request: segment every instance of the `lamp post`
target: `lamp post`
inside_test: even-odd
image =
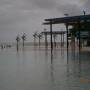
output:
[[[53,36],[54,40],[54,45],[56,49],[56,41],[57,35],[55,33]]]

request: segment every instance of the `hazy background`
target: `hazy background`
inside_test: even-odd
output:
[[[89,14],[90,12],[90,0],[0,0],[0,42],[14,42],[17,35],[18,34],[22,35],[22,34],[24,31],[27,35],[27,41],[29,41],[29,42],[33,40],[33,38],[32,34],[36,31],[41,32],[39,31],[43,31],[44,28],[50,29],[46,26],[43,26],[42,24],[45,18],[46,20],[46,18],[59,17],[64,16],[65,13],[67,13],[71,16],[72,15],[79,15],[83,14],[82,10],[86,10],[86,13]],[[53,29],[59,30],[61,28],[59,27],[64,27],[59,25]]]

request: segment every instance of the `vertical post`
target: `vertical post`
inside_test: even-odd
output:
[[[46,49],[48,45],[47,44],[47,31],[45,34],[45,47]]]
[[[62,31],[61,33],[61,48],[62,46]]]
[[[51,41],[51,50],[53,50],[53,46],[52,35],[52,22],[50,22],[50,29]]]
[[[36,41],[34,36],[34,38],[34,45],[35,47],[35,43]]]
[[[81,37],[80,32],[81,34],[80,30],[81,28],[80,21],[79,19],[78,23],[79,35],[79,52],[81,49]]]
[[[19,48],[19,42],[17,40],[17,52]]]
[[[41,45],[40,40],[40,36],[39,38],[39,49]]]
[[[68,24],[66,22],[66,28],[67,36],[66,41],[67,39],[67,65],[69,61],[68,60]]]
[[[63,33],[63,47],[64,45],[64,31]]]
[[[68,50],[68,24],[66,24],[66,28],[67,34],[67,52]]]
[[[80,31],[80,27],[79,30],[79,52],[81,48],[81,40]]]

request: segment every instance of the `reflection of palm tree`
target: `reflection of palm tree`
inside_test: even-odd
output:
[[[20,36],[18,34],[16,37],[17,47],[17,52],[18,50],[20,40]]]
[[[23,43],[23,47],[24,47],[24,43],[26,39],[26,34],[24,32],[22,36]]]
[[[56,48],[56,41],[57,35],[55,34],[53,35],[54,41],[54,45]]]
[[[42,36],[41,32],[39,35],[38,33],[39,43],[39,48],[41,44],[41,42],[40,41],[42,37]]]
[[[37,33],[36,31],[33,35],[34,39],[34,47],[36,44]]]

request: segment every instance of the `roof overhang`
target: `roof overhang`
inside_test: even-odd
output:
[[[73,16],[65,17],[57,18],[45,19],[45,22],[43,23],[44,25],[55,24],[67,24],[72,25],[76,23],[85,21],[86,20],[88,22],[90,22],[90,15],[81,15],[79,16]]]

